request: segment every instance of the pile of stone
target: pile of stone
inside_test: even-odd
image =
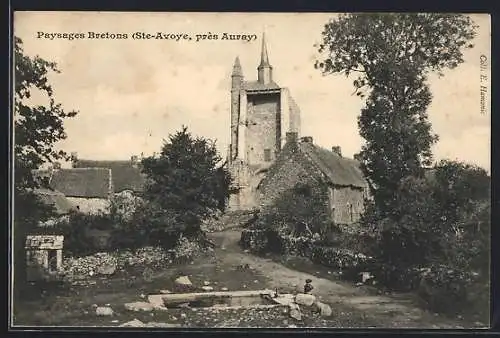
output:
[[[145,247],[135,251],[127,250],[109,253],[103,252],[83,257],[73,258],[74,257],[66,258],[63,263],[63,271],[67,279],[72,280],[85,279],[97,275],[111,275],[118,271],[124,271],[126,267],[145,266],[153,266],[161,264],[170,263],[172,255],[169,254],[161,248],[155,247]]]
[[[69,258],[64,260],[63,267],[64,275],[69,279],[82,279],[94,276],[95,275],[113,275],[117,269],[117,259],[107,253],[96,253],[96,254],[88,256],[76,258]]]
[[[302,314],[299,306],[309,307],[313,307],[319,312],[322,317],[328,317],[332,315],[332,310],[329,305],[319,301],[314,295],[308,294],[299,294],[295,295],[289,294],[278,295],[278,297],[272,298],[274,302],[284,305],[288,306],[289,312],[290,317],[296,320],[302,320]]]
[[[120,251],[112,254],[117,258],[119,263],[120,267],[127,266],[150,266],[155,265],[161,263],[169,262],[173,256],[160,247],[154,247],[148,246],[134,251],[128,250]]]

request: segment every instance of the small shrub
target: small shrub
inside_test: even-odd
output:
[[[60,219],[57,223],[54,224],[54,230],[60,232],[64,237],[64,251],[66,255],[81,256],[89,255],[105,249],[107,245],[103,245],[99,238],[92,237],[92,230],[102,231],[111,230],[111,221],[107,215],[103,214],[86,214],[78,212],[71,212],[68,217]]]
[[[267,251],[268,247],[268,239],[266,230],[256,229],[244,229],[241,235],[240,244],[243,248],[255,253],[263,253]]]
[[[321,246],[314,246],[312,250],[311,259],[313,262],[317,263],[340,270],[342,273],[343,278],[351,280],[356,280],[361,272],[372,271],[373,259],[361,253],[358,253],[345,249]]]
[[[196,256],[201,250],[201,246],[197,241],[189,239],[181,235],[178,240],[173,250],[174,258],[179,262],[186,262],[190,260]]]
[[[434,265],[421,272],[421,281],[417,293],[421,299],[425,301],[430,309],[440,312],[453,313],[460,311],[461,305],[465,305],[469,301],[467,290],[474,282],[474,276],[471,274],[462,270],[458,270],[444,265]]]
[[[421,276],[421,270],[417,267],[399,267],[379,261],[375,261],[370,270],[374,276],[375,280],[385,287],[398,291],[411,291],[417,289],[420,282]]]

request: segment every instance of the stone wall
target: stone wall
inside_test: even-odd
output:
[[[79,211],[84,213],[91,214],[96,214],[100,212],[107,212],[110,205],[110,200],[101,198],[92,198],[70,197],[66,197],[75,207],[75,209],[77,205],[79,207]]]
[[[274,166],[270,170],[267,175],[262,181],[258,189],[259,203],[261,210],[263,214],[267,213],[285,194],[291,198],[303,199],[305,197],[296,195],[301,193],[295,189],[302,187],[306,187],[310,188],[310,195],[309,202],[318,212],[318,218],[322,211],[328,215],[329,207],[328,191],[325,184],[320,179],[321,173],[306,160],[301,153],[294,152],[288,147],[286,147]],[[315,232],[319,232],[327,229],[309,229]]]
[[[284,192],[293,188],[299,183],[307,184],[311,183],[312,179],[304,167],[292,159],[291,158],[276,164],[276,170],[272,170],[262,182],[258,190],[259,196],[259,204],[262,210],[272,205]]]
[[[329,192],[330,208],[334,222],[337,224],[350,224],[358,222],[364,210],[364,193],[362,189],[350,187],[337,187],[329,187]]]
[[[270,153],[270,162],[275,160],[280,143],[280,99],[279,94],[267,94],[265,95],[248,95],[247,126],[245,129],[245,150],[246,154],[245,158],[247,163],[252,165],[266,162],[264,157],[265,149],[269,149]]]

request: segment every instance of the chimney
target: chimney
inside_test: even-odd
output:
[[[301,140],[304,143],[313,143],[313,137],[309,136],[304,136],[306,137],[302,137]]]
[[[292,144],[297,143],[298,139],[298,133],[296,132],[287,132],[286,135],[286,143],[288,143]]]
[[[342,156],[341,147],[339,146],[333,146],[332,148],[332,152],[333,152],[340,156],[341,158]]]

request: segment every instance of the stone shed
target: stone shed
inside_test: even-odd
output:
[[[63,263],[63,248],[64,236],[60,235],[28,235],[25,243],[27,266],[27,275],[28,281],[53,280],[59,279],[61,275]]]

